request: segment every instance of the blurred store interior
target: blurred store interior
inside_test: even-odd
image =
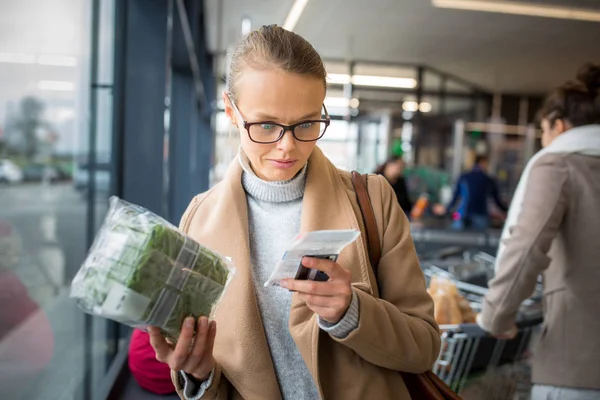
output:
[[[109,196],[115,195],[142,206],[177,224],[191,198],[218,183],[238,151],[239,137],[231,135],[222,100],[228,56],[242,35],[263,25],[278,24],[301,35],[314,45],[325,61],[328,74],[328,90],[325,102],[333,122],[319,146],[339,168],[371,173],[391,155],[402,157],[409,198],[421,208],[413,219],[413,235],[420,257],[450,247],[495,255],[505,214],[492,205],[489,230],[452,230],[453,216],[444,219],[432,211],[435,205],[450,203],[455,182],[463,172],[471,169],[477,156],[489,157],[489,174],[495,177],[502,201],[509,204],[526,162],[540,149],[540,128],[536,116],[546,92],[572,77],[584,62],[600,62],[600,2],[591,0],[522,0],[514,8],[502,1],[458,0],[244,0],[0,0],[0,258],[2,305],[0,324],[0,399],[86,400],[163,398],[141,389],[128,372],[127,355],[131,328],[83,313],[69,297],[69,286],[106,214]]]

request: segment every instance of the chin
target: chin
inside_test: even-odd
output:
[[[293,169],[293,170],[288,169],[284,169],[270,168],[264,175],[268,181],[284,181],[291,180],[300,170]]]
[[[294,172],[288,171],[273,171],[273,172],[269,174],[268,179],[271,181],[286,181],[290,180],[296,175],[298,171]]]

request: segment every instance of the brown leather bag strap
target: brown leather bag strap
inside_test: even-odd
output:
[[[369,256],[375,277],[377,278],[378,267],[382,253],[381,244],[374,212],[368,190],[368,175],[362,175],[354,170],[352,173],[352,181],[365,227]],[[461,400],[461,398],[438,377],[431,370],[421,374],[413,374],[405,372],[400,372],[403,379],[412,398],[423,400]]]
[[[362,175],[356,171],[352,171],[352,181],[365,227],[369,256],[372,268],[377,279],[378,267],[382,252],[380,239],[375,216],[368,190],[368,174]]]

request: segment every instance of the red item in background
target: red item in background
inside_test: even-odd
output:
[[[54,333],[46,315],[28,295],[27,289],[18,276],[10,271],[0,271],[0,324],[0,342],[4,344],[3,350],[0,354],[0,364],[11,364],[24,370],[36,371],[44,368],[51,360],[54,354]]]
[[[130,370],[138,384],[144,389],[159,395],[164,395],[174,393],[175,389],[171,380],[170,370],[169,366],[156,360],[156,354],[150,343],[149,337],[148,333],[136,328],[133,332],[130,344],[128,361]]]

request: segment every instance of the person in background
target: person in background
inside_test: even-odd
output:
[[[598,287],[600,278],[600,65],[588,65],[581,69],[576,82],[570,82],[558,88],[549,95],[540,113],[544,148],[529,161],[519,182],[506,222],[497,259],[495,279],[491,281],[478,322],[485,331],[504,337],[512,337],[516,334],[515,320],[521,303],[533,293],[539,274],[543,275],[544,297],[544,323],[533,363],[533,400],[551,399],[582,400],[600,399],[600,320],[599,316],[600,294]]]
[[[150,343],[149,334],[146,332],[138,329],[134,329],[129,346],[128,361],[129,367],[132,374],[139,386],[148,391],[158,395],[165,395],[175,393],[175,388],[171,379],[170,369],[168,365],[161,362],[156,359],[156,354]]]
[[[481,155],[476,157],[473,169],[461,176],[456,185],[452,199],[447,208],[442,207],[438,209],[438,214],[446,214],[455,210],[458,216],[455,220],[455,227],[459,228],[488,229],[490,222],[488,207],[488,200],[491,198],[502,211],[507,212],[507,207],[499,197],[497,185],[494,179],[489,176],[487,171],[489,164],[487,156]]]
[[[232,55],[227,90],[223,95],[226,115],[240,134],[241,146],[237,159],[232,160],[224,180],[207,192],[194,197],[183,217],[179,228],[193,239],[232,260],[236,271],[211,321],[206,316],[186,318],[176,345],[166,341],[157,327],[149,327],[150,340],[159,360],[170,365],[176,390],[182,399],[289,399],[298,400],[329,399],[411,399],[409,390],[399,371],[421,373],[430,370],[438,356],[441,344],[439,331],[433,315],[433,302],[428,293],[411,236],[410,225],[387,181],[381,176],[371,176],[368,181],[370,198],[382,237],[382,255],[376,275],[369,263],[364,234],[344,249],[336,261],[305,256],[301,261],[304,267],[327,273],[327,282],[290,279],[283,280],[280,287],[265,287],[265,283],[286,250],[299,234],[318,230],[359,229],[361,216],[350,173],[336,168],[317,146],[331,121],[324,103],[326,95],[326,71],[323,61],[312,45],[298,34],[270,24],[250,33],[244,37]]]
[[[404,172],[405,164],[402,158],[398,156],[392,156],[383,164],[376,169],[375,174],[383,175],[391,185],[395,193],[401,207],[407,216],[410,215],[413,205],[408,193],[407,186],[404,177]]]

